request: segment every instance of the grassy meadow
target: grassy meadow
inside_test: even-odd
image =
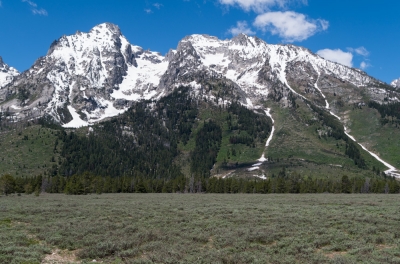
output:
[[[104,263],[400,263],[400,200],[398,195],[337,195],[331,194],[299,195],[201,194],[111,194],[76,196],[57,194],[43,194],[38,197],[31,195],[0,196],[0,263],[88,263],[94,261]]]

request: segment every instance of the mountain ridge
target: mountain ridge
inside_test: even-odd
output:
[[[351,134],[352,120],[349,116],[352,108],[363,106],[370,100],[383,104],[389,102],[399,102],[399,93],[388,85],[368,75],[363,71],[326,60],[305,48],[292,45],[282,45],[268,44],[259,38],[240,34],[229,40],[221,40],[213,36],[196,34],[187,36],[180,41],[176,49],[171,49],[165,56],[133,45],[123,36],[118,26],[110,23],[104,23],[96,26],[87,33],[78,32],[74,35],[64,36],[52,43],[46,56],[39,58],[30,69],[18,75],[0,90],[0,96],[2,109],[7,109],[7,114],[13,121],[37,119],[46,115],[65,127],[74,128],[92,125],[127,112],[130,107],[142,100],[148,100],[148,107],[153,107],[155,103],[176,91],[181,86],[189,87],[190,100],[202,101],[213,104],[221,109],[226,109],[231,103],[239,103],[251,110],[271,114],[268,109],[272,106],[295,111],[300,107],[305,116],[294,114],[297,123],[305,126],[314,125],[319,138],[330,136],[338,131],[340,135],[332,136],[351,149],[345,152],[361,168],[364,161],[357,147],[349,141],[358,142]],[[396,169],[365,148],[362,141],[359,145],[390,169],[386,171],[398,177]],[[330,120],[329,115],[341,123],[345,129],[334,127],[338,125]],[[286,135],[281,131],[278,135]],[[264,156],[259,159],[266,160]]]
[[[174,87],[181,85],[191,85],[195,93],[199,93],[196,89],[204,90],[201,86],[201,78],[223,78],[227,84],[234,86],[242,103],[249,106],[271,95],[274,85],[281,90],[289,89],[295,93],[305,95],[302,91],[291,89],[290,80],[300,74],[305,75],[316,83],[323,74],[358,87],[371,85],[377,87],[384,84],[359,70],[354,69],[326,60],[304,48],[291,45],[280,45],[268,44],[261,39],[240,34],[229,41],[206,35],[188,35],[180,41],[176,50],[170,50],[165,57],[156,52],[146,51],[140,47],[132,45],[122,34],[118,26],[110,23],[104,23],[96,26],[87,33],[78,32],[74,35],[64,36],[52,43],[46,56],[39,58],[30,69],[20,74],[0,92],[0,97],[4,102],[14,94],[22,94],[18,100],[12,100],[2,106],[14,108],[21,119],[49,114],[58,122],[70,127],[85,125],[122,113],[127,110],[133,101],[144,99],[158,99],[172,91]],[[323,103],[323,97],[309,80],[305,89],[311,90],[314,97]],[[383,100],[379,94],[369,91],[379,101]],[[320,85],[324,92],[334,94],[329,89]],[[299,64],[303,67],[308,63],[309,69],[301,71]],[[287,97],[287,92],[283,91],[283,97]]]

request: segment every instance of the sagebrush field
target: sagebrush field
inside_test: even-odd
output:
[[[398,195],[308,194],[303,195],[199,194],[112,194],[77,196],[57,194],[43,194],[38,197],[31,195],[0,196],[0,263],[85,263],[95,261],[105,263],[400,263],[400,200]]]

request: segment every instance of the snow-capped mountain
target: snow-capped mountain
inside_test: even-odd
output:
[[[114,116],[125,111],[129,106],[129,101],[151,98],[155,96],[155,91],[159,78],[165,71],[168,65],[162,56],[157,53],[144,50],[140,47],[131,45],[121,33],[119,28],[113,24],[105,23],[97,26],[87,33],[78,32],[74,35],[62,37],[58,40],[53,42],[46,56],[39,58],[31,68],[19,76],[9,88],[15,93],[20,93],[21,89],[30,89],[25,92],[28,96],[22,100],[11,100],[7,106],[20,111],[20,115],[29,116],[36,116],[45,113],[50,114],[59,122],[73,126],[86,125],[90,122],[98,121],[110,116]],[[0,97],[4,100],[7,95],[3,93]]]
[[[0,89],[11,82],[19,73],[15,68],[11,67],[4,63],[2,57],[0,57]]]
[[[217,78],[224,79],[241,90],[246,102],[250,105],[264,99],[274,91],[281,90],[284,98],[288,91],[308,97],[312,95],[321,101],[321,105],[329,107],[329,103],[325,104],[325,93],[333,95],[337,93],[346,94],[355,94],[351,89],[346,89],[342,87],[362,87],[373,86],[381,82],[370,77],[365,73],[357,69],[353,69],[340,64],[328,61],[304,48],[291,45],[275,45],[269,44],[256,37],[251,37],[241,34],[230,40],[219,40],[218,38],[206,35],[195,35],[189,36],[180,41],[177,50],[170,51],[167,57],[169,61],[168,69],[161,79],[159,93],[163,92],[169,87],[179,84],[190,84],[196,87],[201,88],[203,79]]]
[[[223,40],[206,35],[190,35],[180,41],[176,50],[172,50],[164,57],[158,53],[144,50],[140,47],[130,44],[116,25],[105,23],[95,27],[87,33],[78,32],[70,36],[63,36],[52,44],[46,56],[39,58],[30,69],[17,76],[5,89],[0,90],[0,100],[5,101],[2,106],[14,111],[20,119],[37,117],[47,113],[65,126],[74,127],[90,124],[126,111],[133,101],[144,99],[157,99],[169,93],[178,85],[190,85],[194,94],[201,96],[224,101],[224,97],[213,93],[209,85],[218,83],[231,87],[232,95],[250,108],[268,97],[281,100],[283,105],[287,104],[288,94],[293,93],[313,101],[322,107],[335,108],[336,93],[349,103],[361,100],[362,96],[358,91],[364,90],[377,100],[382,100],[387,95],[385,90],[380,88],[382,83],[359,70],[328,61],[304,48],[291,45],[271,45],[256,37],[251,37],[241,34],[229,40]]]
[[[396,88],[400,88],[400,78],[395,80],[391,83],[392,86]]]

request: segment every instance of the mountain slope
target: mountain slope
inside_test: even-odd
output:
[[[166,86],[170,86],[177,82],[187,82],[191,79],[201,78],[201,74],[211,78],[225,78],[233,82],[245,92],[246,96],[256,101],[261,97],[270,94],[273,85],[288,85],[287,76],[292,76],[308,70],[308,75],[317,81],[317,75],[327,75],[356,86],[363,86],[372,85],[379,82],[368,76],[364,72],[328,61],[310,52],[309,50],[291,45],[276,45],[268,44],[256,37],[251,37],[241,34],[230,40],[222,40],[206,35],[194,35],[186,37],[180,42],[176,51],[171,51],[168,57],[172,58],[167,72],[161,80],[161,90]],[[312,69],[303,69],[308,65],[312,66]],[[294,68],[299,66],[301,65],[300,70]]]
[[[95,27],[88,33],[77,32],[75,35],[62,37],[51,45],[47,55],[38,59],[30,69],[19,76],[8,89],[17,94],[25,93],[26,97],[21,100],[12,100],[5,105],[20,109],[20,118],[40,116],[46,113],[62,124],[74,127],[85,125],[92,121],[99,121],[107,117],[117,115],[127,110],[129,106],[129,100],[136,100],[149,98],[154,96],[154,87],[158,82],[159,75],[163,72],[166,65],[164,58],[157,53],[146,51],[139,47],[131,45],[121,33],[118,27],[112,24],[106,23]],[[7,94],[1,94],[3,100],[7,100]]]
[[[359,70],[328,61],[304,48],[291,45],[270,45],[256,37],[251,37],[241,34],[230,40],[223,40],[207,35],[190,35],[181,40],[175,50],[170,50],[165,57],[155,52],[146,51],[129,43],[116,25],[105,23],[97,26],[87,33],[78,32],[74,35],[62,37],[51,45],[47,55],[37,60],[34,65],[0,90],[1,107],[7,109],[7,118],[13,120],[24,120],[47,116],[65,127],[75,128],[94,124],[119,115],[124,119],[141,100],[147,99],[146,106],[152,119],[161,100],[177,92],[179,87],[186,86],[188,95],[199,109],[197,119],[207,123],[212,130],[221,131],[221,145],[216,156],[212,173],[219,174],[218,169],[229,170],[233,168],[240,173],[256,171],[261,176],[266,170],[265,157],[293,162],[303,161],[319,165],[346,166],[352,170],[377,168],[384,169],[381,165],[355,142],[362,133],[353,125],[354,110],[372,101],[380,103],[396,102],[400,96],[393,88]],[[253,143],[259,149],[238,159],[231,151],[247,153],[233,142],[249,143],[245,137],[251,135],[235,129],[235,123],[227,122],[226,110],[238,103],[258,115],[272,112],[272,117],[277,119],[276,133],[270,138],[268,147]],[[182,153],[171,156],[189,176],[191,170],[185,168],[188,158],[195,149],[197,133],[201,126],[187,124],[190,134],[180,140],[189,142],[178,147]],[[164,129],[166,122],[164,114],[157,113],[161,121],[160,131]],[[122,133],[133,133],[135,122],[128,122],[128,130]],[[370,138],[362,145],[376,143],[376,139]],[[375,144],[379,153],[383,153],[379,144]],[[168,112],[168,106],[159,106]],[[262,161],[254,164],[257,157]],[[210,152],[216,152],[216,148],[211,148]],[[247,123],[246,127],[251,127],[252,123]],[[237,170],[236,165],[244,168]],[[259,158],[265,149],[265,155]],[[383,154],[384,160],[389,154]]]
[[[13,80],[19,73],[15,68],[11,67],[4,63],[4,62],[1,56],[0,59],[0,89],[2,88],[13,81]]]
[[[367,87],[367,92],[376,99],[383,100],[380,89],[376,90],[382,83],[370,77],[361,71],[328,61],[303,48],[290,45],[276,45],[268,44],[257,38],[241,34],[230,40],[222,40],[206,35],[195,35],[189,36],[180,41],[176,50],[172,50],[164,57],[157,53],[144,50],[137,46],[131,45],[116,25],[105,23],[95,27],[88,33],[78,32],[74,35],[62,37],[51,45],[47,55],[38,59],[32,67],[17,77],[13,83],[7,86],[7,92],[0,93],[3,107],[11,107],[18,114],[18,119],[30,118],[49,114],[58,122],[69,127],[77,127],[99,121],[111,116],[117,115],[127,110],[132,102],[144,99],[156,99],[166,95],[179,85],[191,85],[195,94],[213,99],[219,95],[208,94],[208,88],[201,86],[206,82],[217,79],[234,88],[231,92],[244,104],[250,107],[269,97],[282,97],[284,105],[288,92],[298,93],[322,106],[329,106],[335,109],[333,94],[340,94],[352,101],[360,100],[360,96],[354,95],[354,88]],[[325,105],[324,97],[328,97],[328,104]],[[223,103],[224,95],[217,99]]]

